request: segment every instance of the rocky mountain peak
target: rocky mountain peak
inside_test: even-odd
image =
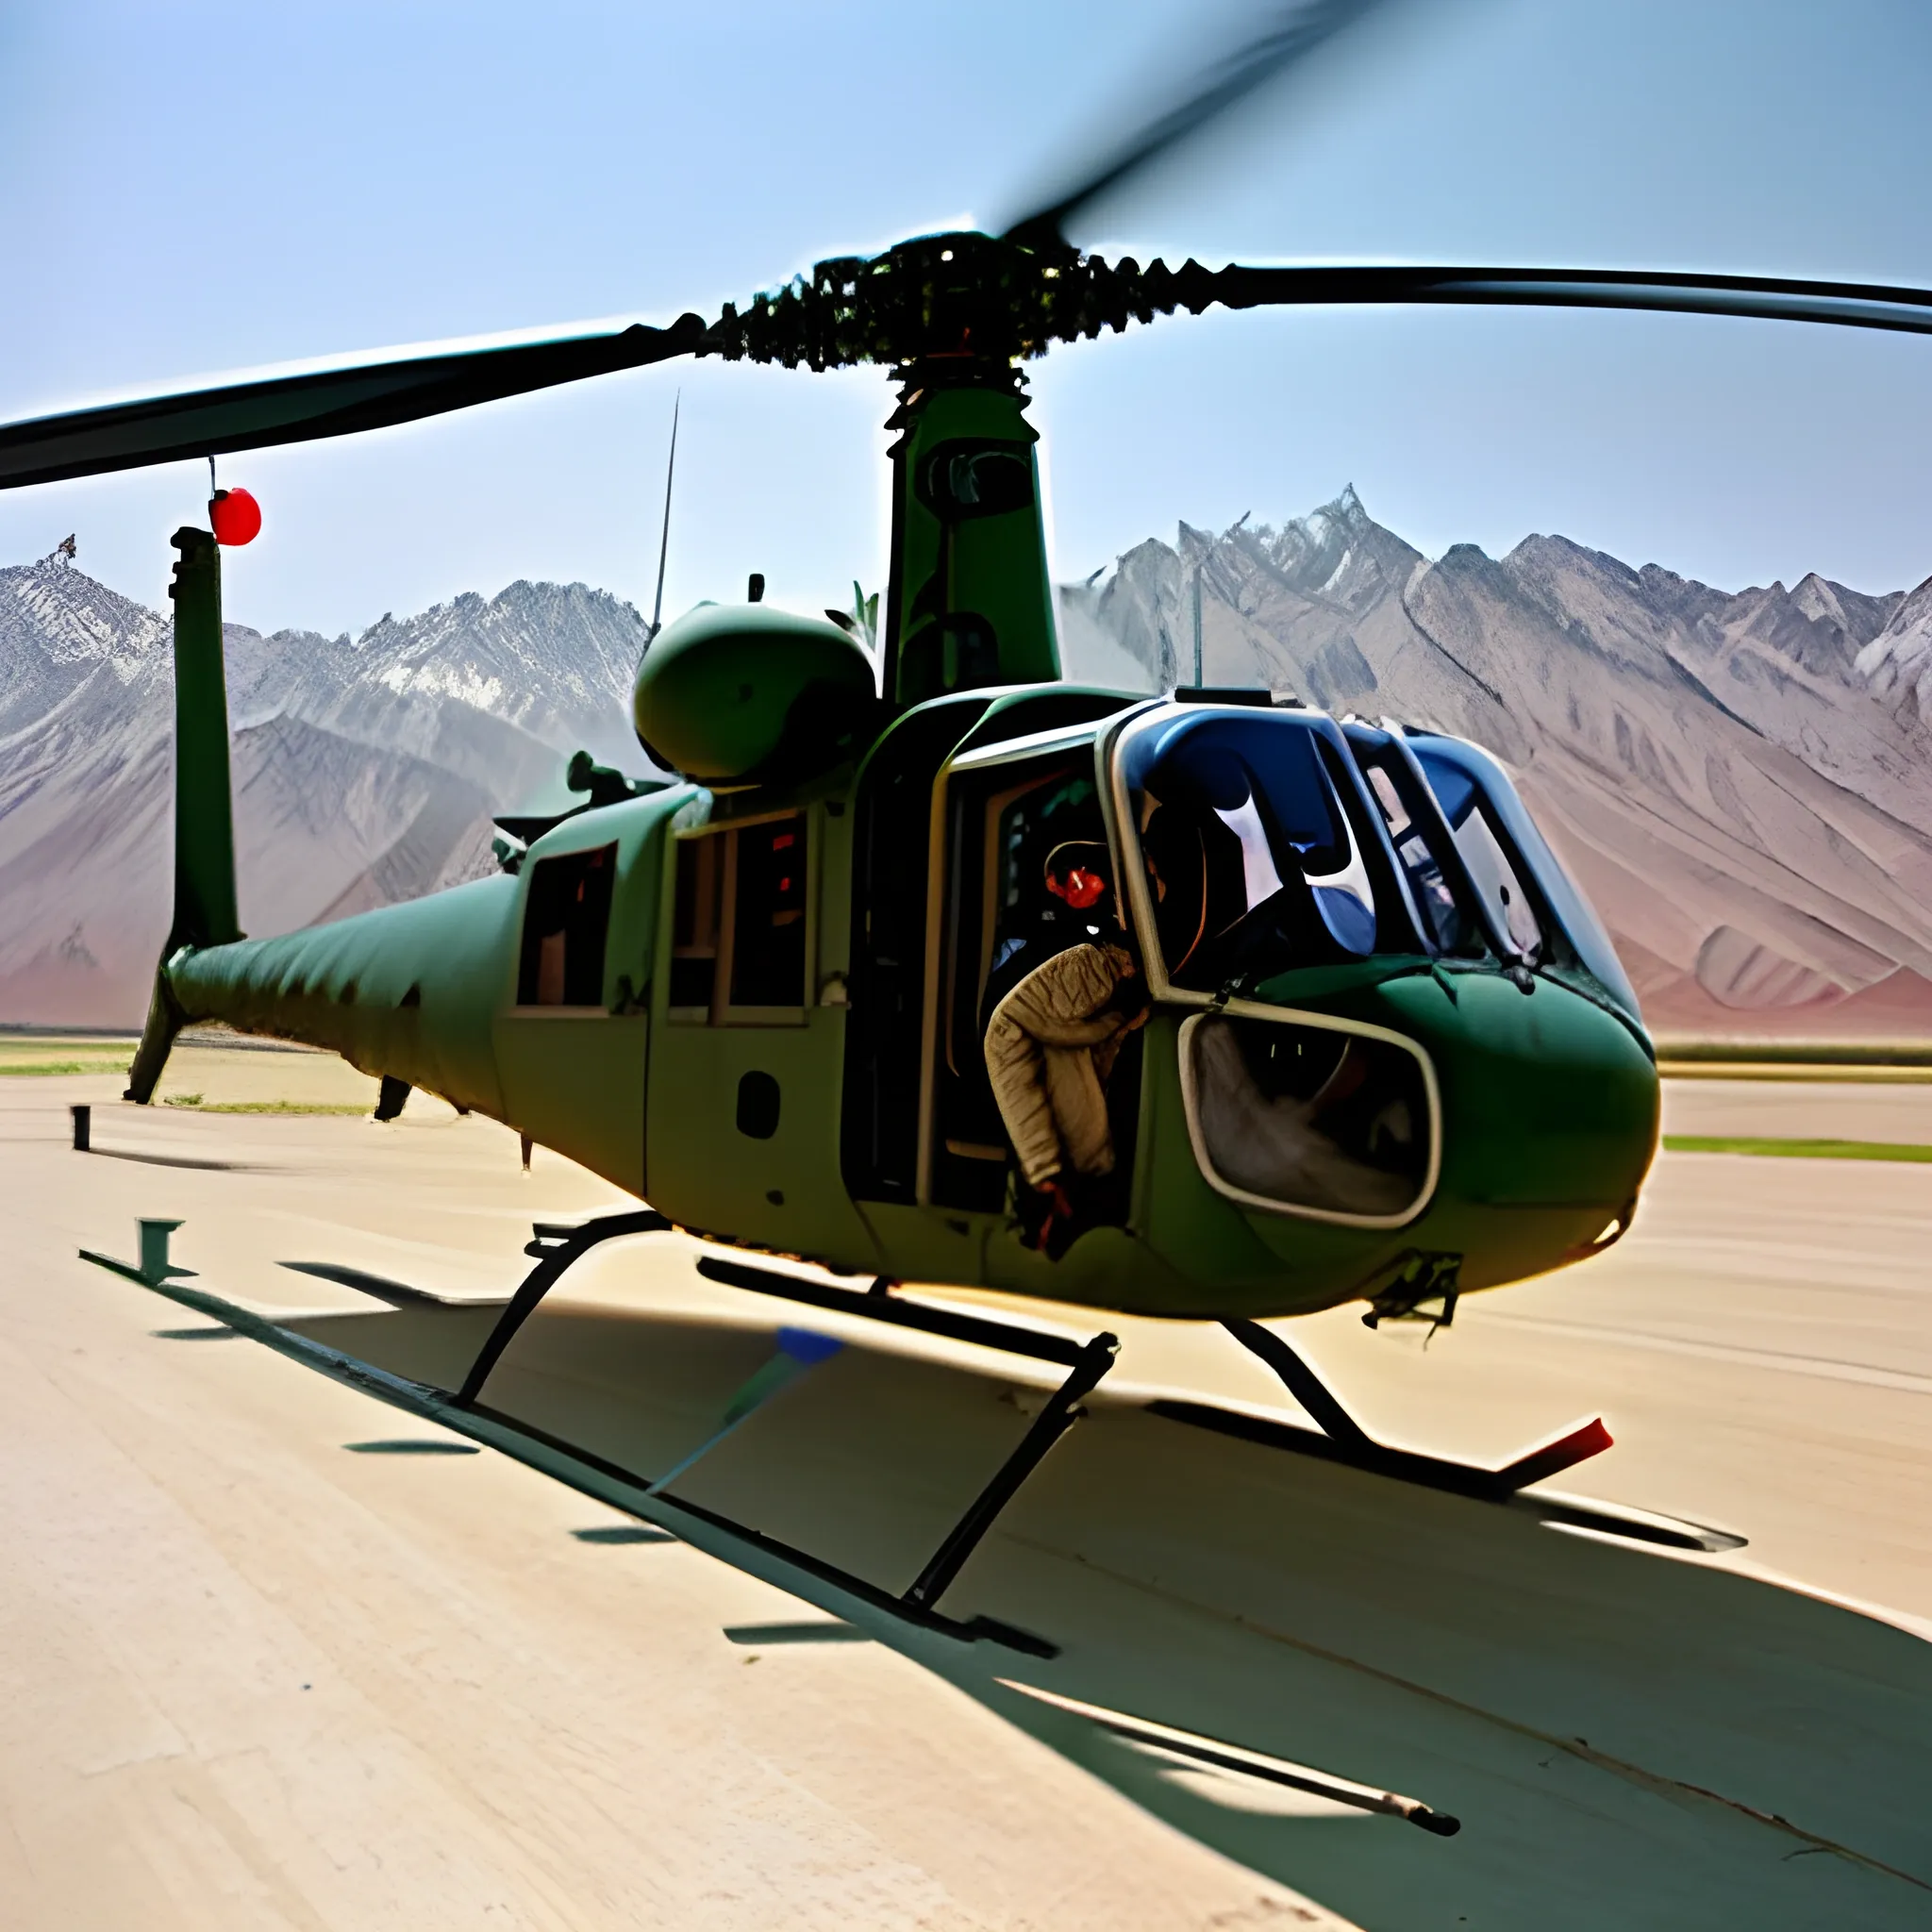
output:
[[[171,627],[165,619],[85,575],[58,553],[34,563],[0,568],[0,736],[51,711],[95,676],[123,687],[136,677]]]
[[[366,672],[398,692],[413,690],[465,697],[466,701],[518,718],[545,707],[612,708],[621,716],[645,640],[645,624],[632,605],[581,583],[562,585],[518,580],[490,599],[470,591],[414,617],[399,620],[388,614],[354,642]]]
[[[1266,525],[1249,527],[1246,517],[1224,534],[1212,550],[1208,567],[1219,569],[1224,580],[1248,582],[1247,600],[1254,608],[1283,592],[1337,610],[1360,610],[1378,600],[1405,580],[1421,555],[1370,516],[1351,484],[1333,500],[1276,528]]]
[[[165,619],[87,575],[58,555],[32,563],[0,568],[0,662],[9,673],[29,656],[52,663],[139,660],[169,628]]]
[[[1866,680],[1873,692],[1903,718],[1920,724],[1932,724],[1932,579],[1927,580],[1899,599],[1882,630],[1858,651],[1854,665],[1858,675]]]

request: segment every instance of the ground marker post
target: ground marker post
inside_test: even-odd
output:
[[[192,1278],[196,1272],[173,1264],[168,1251],[172,1233],[184,1224],[178,1220],[143,1219],[139,1221],[139,1263],[132,1266],[93,1251],[79,1250],[79,1257],[149,1288],[159,1288],[172,1279]]]

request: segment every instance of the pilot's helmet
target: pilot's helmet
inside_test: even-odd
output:
[[[1110,891],[1111,860],[1106,844],[1091,841],[1067,841],[1054,848],[1045,861],[1044,874],[1047,891],[1077,911],[1086,911],[1099,903]]]

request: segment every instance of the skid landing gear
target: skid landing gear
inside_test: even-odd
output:
[[[1048,1640],[983,1615],[961,1620],[943,1613],[941,1602],[988,1532],[1058,1440],[1081,1418],[1080,1403],[1107,1374],[1118,1355],[1118,1338],[1103,1331],[1088,1340],[958,1309],[900,1299],[883,1277],[863,1292],[756,1265],[705,1257],[698,1271],[713,1281],[845,1315],[908,1328],[1059,1365],[1067,1372],[1035,1415],[1024,1435],[941,1541],[911,1584],[897,1594],[727,1516],[675,1495],[670,1487],[697,1456],[655,1481],[481,1402],[481,1391],[510,1341],[566,1271],[592,1248],[611,1239],[669,1230],[674,1224],[647,1209],[569,1226],[537,1224],[526,1251],[537,1262],[509,1301],[455,1391],[395,1374],[283,1326],[225,1299],[180,1284],[166,1258],[167,1236],[179,1223],[143,1224],[142,1265],[136,1267],[82,1250],[85,1257],[363,1392],[487,1444],[621,1510],[689,1533],[701,1524],[812,1577],[877,1611],[958,1641],[991,1641],[1023,1654],[1050,1659],[1059,1648]]]
[[[1533,1508],[1547,1523],[1708,1554],[1743,1546],[1744,1539],[1729,1532],[1662,1517],[1521,1493],[1613,1446],[1613,1439],[1599,1417],[1530,1448],[1501,1468],[1491,1469],[1385,1445],[1368,1434],[1290,1342],[1276,1332],[1250,1320],[1225,1319],[1220,1325],[1265,1363],[1318,1426],[1312,1429],[1181,1398],[1158,1398],[1146,1404],[1150,1413],[1257,1444],[1355,1467],[1375,1474],[1481,1501]]]
[[[723,1515],[636,1480],[670,1507],[754,1543],[891,1614],[958,1639],[988,1638],[1027,1654],[1051,1657],[1058,1648],[1045,1640],[985,1617],[959,1622],[941,1613],[938,1605],[999,1516],[1060,1437],[1080,1418],[1079,1402],[1098,1385],[1118,1356],[1118,1339],[1105,1331],[1087,1341],[970,1312],[898,1299],[883,1276],[867,1291],[853,1291],[761,1266],[706,1256],[697,1264],[699,1274],[723,1285],[1058,1364],[1068,1371],[1021,1441],[941,1541],[908,1590],[898,1596]],[[668,1229],[673,1224],[648,1210],[607,1217],[574,1227],[537,1224],[526,1250],[539,1263],[516,1291],[450,1402],[452,1407],[516,1429],[515,1419],[486,1407],[479,1399],[488,1377],[514,1336],[567,1269],[597,1244],[608,1239]]]
[[[1239,1342],[1264,1362],[1313,1419],[1324,1434],[1307,1451],[1398,1479],[1492,1501],[1504,1500],[1613,1446],[1612,1437],[1599,1417],[1528,1450],[1499,1470],[1490,1470],[1383,1445],[1368,1435],[1293,1347],[1282,1336],[1254,1322],[1228,1319],[1222,1324]]]
[[[1081,1403],[1110,1371],[1120,1344],[1110,1332],[1080,1338],[961,1308],[902,1298],[883,1277],[862,1291],[774,1268],[711,1256],[699,1258],[698,1273],[722,1285],[1057,1364],[1065,1372],[1018,1442],[942,1539],[910,1585],[898,1593],[674,1492],[677,1479],[711,1444],[654,1480],[482,1402],[482,1391],[510,1341],[570,1266],[606,1240],[670,1229],[664,1217],[642,1209],[571,1226],[538,1224],[526,1251],[537,1262],[504,1309],[456,1391],[401,1376],[186,1283],[165,1255],[174,1222],[144,1224],[141,1266],[85,1252],[82,1257],[364,1393],[484,1444],[636,1518],[656,1522],[729,1561],[733,1546],[826,1587],[821,1606],[843,1615],[839,1599],[957,1641],[989,1641],[1042,1659],[1058,1654],[1051,1641],[988,1616],[953,1617],[940,1607],[970,1558],[1051,1449],[1083,1414]],[[1146,1412],[1257,1444],[1348,1464],[1381,1476],[1531,1511],[1547,1524],[1705,1553],[1740,1547],[1743,1539],[1672,1519],[1521,1491],[1610,1444],[1599,1421],[1533,1449],[1500,1470],[1487,1470],[1386,1446],[1366,1434],[1289,1342],[1256,1324],[1232,1320],[1224,1325],[1270,1366],[1320,1425],[1314,1430],[1176,1397],[1147,1401]]]
[[[533,1224],[533,1238],[524,1251],[538,1262],[512,1296],[452,1399],[459,1407],[473,1407],[498,1359],[525,1321],[563,1274],[593,1247],[608,1240],[670,1229],[674,1224],[661,1215],[647,1209],[601,1217],[576,1226]]]

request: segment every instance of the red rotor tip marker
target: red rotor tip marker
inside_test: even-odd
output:
[[[262,522],[261,509],[250,491],[239,489],[216,490],[208,504],[212,532],[218,543],[229,547],[244,545],[258,536]]]

